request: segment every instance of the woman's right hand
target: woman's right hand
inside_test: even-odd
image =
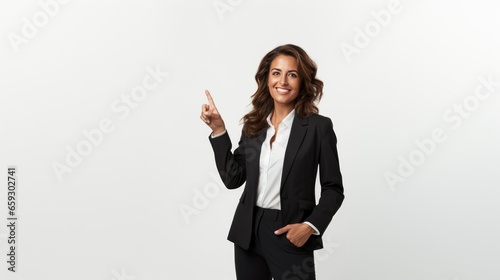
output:
[[[204,90],[208,100],[208,104],[203,104],[202,106],[202,110],[200,118],[211,128],[213,132],[212,135],[217,135],[222,133],[226,130],[224,122],[220,115],[208,90]]]

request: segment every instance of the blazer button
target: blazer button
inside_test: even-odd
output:
[[[289,196],[285,193],[282,195],[283,199],[287,199],[288,197]]]

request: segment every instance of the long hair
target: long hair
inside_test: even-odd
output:
[[[243,131],[247,137],[257,136],[261,130],[268,126],[266,119],[274,108],[274,101],[269,91],[268,84],[268,80],[271,64],[275,57],[279,55],[285,55],[293,57],[297,60],[298,71],[301,82],[299,93],[297,97],[294,101],[295,112],[299,117],[304,118],[313,114],[317,114],[319,111],[315,103],[321,99],[323,92],[323,82],[316,78],[317,71],[317,67],[315,63],[302,48],[292,44],[287,44],[275,48],[264,56],[259,65],[255,77],[258,87],[256,91],[252,96],[252,110],[242,118],[243,122]]]

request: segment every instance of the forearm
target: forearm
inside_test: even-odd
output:
[[[234,155],[231,151],[232,145],[229,136],[227,132],[223,132],[222,134],[213,136],[210,134],[209,139],[213,149],[217,168],[223,182],[228,189],[232,189],[240,187],[246,181],[245,163],[244,154],[241,150],[241,146],[236,149]]]
[[[321,195],[318,203],[314,208],[310,216],[305,219],[317,227],[321,233],[323,233],[342,204],[344,197],[344,190],[342,176],[340,171],[340,167],[336,145],[337,141],[335,133],[334,133],[331,121],[326,128],[325,126],[325,133],[321,143],[321,152],[319,160],[319,170],[321,189]]]

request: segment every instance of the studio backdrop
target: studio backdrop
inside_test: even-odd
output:
[[[218,174],[208,137],[211,131],[200,119],[201,106],[207,101],[203,90],[209,89],[223,118],[235,148],[242,129],[241,117],[251,109],[251,95],[256,91],[255,73],[261,58],[275,46],[291,43],[302,47],[318,65],[318,77],[325,85],[319,111],[333,120],[345,190],[345,201],[324,234],[324,249],[315,252],[318,279],[365,280],[399,280],[403,279],[454,280],[499,279],[500,223],[500,144],[500,40],[498,34],[500,4],[493,0],[270,1],[220,0],[164,1],[156,0],[131,1],[1,0],[0,13],[0,278],[7,280],[103,279],[108,280],[202,279],[235,279],[232,243],[225,239],[242,189],[226,190]]]

